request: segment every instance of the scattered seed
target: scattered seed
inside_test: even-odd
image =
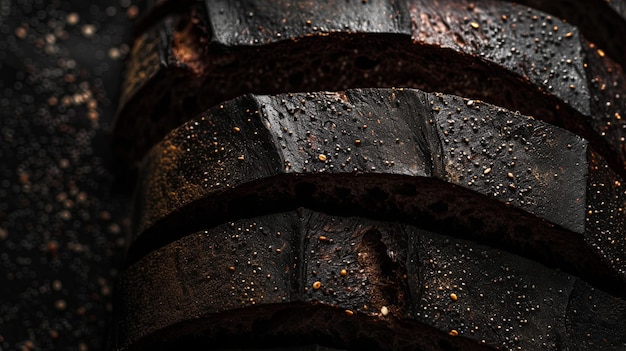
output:
[[[475,29],[478,29],[480,27],[479,23],[475,22],[470,22],[470,26]]]
[[[51,285],[52,285],[52,289],[56,291],[60,291],[62,288],[62,282],[58,280],[54,280]]]
[[[244,155],[241,155],[236,158],[240,161],[243,161],[245,159]]]
[[[389,311],[387,307],[386,306],[382,306],[380,310],[382,315],[385,316],[387,316],[389,313]]]
[[[25,28],[21,27],[17,27],[15,30],[15,34],[18,38],[23,39],[27,36],[27,31]]]
[[[362,143],[360,139],[357,139],[354,141],[355,145],[359,146],[357,145],[361,145],[361,143]]]
[[[564,37],[569,38],[573,37],[573,33],[571,32],[569,32],[564,35],[566,36]]]
[[[340,275],[344,277],[347,276],[347,271],[346,269],[342,269],[340,273]]]
[[[327,160],[327,156],[323,154],[320,154],[318,157],[319,160],[323,162],[325,162]]]
[[[450,297],[453,301],[457,301],[458,300],[458,296],[454,293],[452,293],[451,292]]]
[[[239,132],[242,130],[238,127],[234,127],[233,130],[235,132]]]
[[[325,236],[320,236],[318,239],[321,241],[326,241],[327,239],[327,237]]]
[[[354,315],[354,312],[350,310],[347,310],[346,308],[345,313],[350,316]]]
[[[230,266],[229,269],[231,271],[235,271],[235,267],[234,266]]]
[[[86,37],[92,37],[96,32],[96,28],[94,25],[88,24],[86,25],[84,25],[81,29],[82,34]]]
[[[514,179],[514,175],[511,173],[509,173],[507,174],[508,178],[513,179]]]
[[[489,174],[491,172],[492,168],[486,168],[483,172],[483,174]]]
[[[79,14],[75,12],[71,12],[73,13],[68,14],[66,18],[67,24],[71,25],[75,25],[79,22],[80,18]]]
[[[597,53],[600,57],[604,57],[605,56],[605,52],[603,50],[599,49],[597,49]]]
[[[136,17],[139,13],[139,9],[137,6],[133,5],[134,6],[130,6],[127,11],[127,16],[132,19]]]
[[[452,336],[457,336],[459,335],[458,331],[453,329],[454,330],[450,330],[450,332],[448,334]]]
[[[47,243],[47,247],[46,248],[49,254],[53,255],[51,256],[56,256],[58,253],[58,249],[59,247],[57,242],[55,241],[51,241]]]
[[[314,282],[312,286],[314,288],[312,289],[318,290],[321,286],[321,282],[319,281],[315,281],[317,282]]]
[[[119,59],[121,57],[121,53],[120,49],[116,48],[117,47],[113,47],[108,50],[108,55],[110,59],[115,60]]]
[[[67,305],[65,301],[65,300],[60,299],[55,302],[55,307],[56,309],[61,311],[66,309]]]

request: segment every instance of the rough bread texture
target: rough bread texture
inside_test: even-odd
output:
[[[136,197],[136,241],[130,249],[131,260],[181,236],[224,221],[305,206],[335,213],[404,221],[446,233],[462,233],[470,238],[491,242],[577,274],[609,291],[625,296],[624,239],[617,235],[624,227],[624,191],[621,181],[583,139],[560,128],[487,104],[442,94],[430,94],[415,90],[366,89],[332,93],[306,93],[271,96],[246,96],[221,104],[175,130],[146,157]]]
[[[140,160],[149,148],[169,131],[207,108],[246,93],[272,94],[283,92],[337,90],[364,87],[411,87],[454,94],[495,104],[563,127],[588,139],[618,173],[625,175],[623,142],[624,124],[621,115],[626,107],[626,87],[612,84],[623,80],[623,70],[600,51],[590,46],[579,34],[577,28],[541,12],[505,2],[484,0],[470,7],[466,2],[413,0],[405,2],[396,1],[316,3],[312,6],[289,6],[287,1],[209,1],[175,17],[168,18],[146,32],[136,41],[115,130],[125,157],[132,161]]]
[[[621,177],[626,175],[625,129],[626,79],[622,67],[624,47],[607,33],[626,24],[620,4],[589,0],[594,8],[585,13],[581,1],[521,0],[535,9],[509,1],[427,0],[311,1],[263,0],[161,1],[139,22],[114,133],[125,162],[138,176],[126,261],[120,281],[115,345],[120,350],[235,348],[301,350],[622,350],[626,345],[626,260],[626,190]]]
[[[300,209],[296,211],[240,220],[187,236],[151,253],[127,270],[121,280],[123,302],[118,337],[122,344],[147,349],[167,349],[172,347],[222,345],[232,347],[301,344],[319,342],[332,347],[352,349],[408,350],[491,350],[495,348],[508,350],[585,349],[621,350],[626,339],[626,324],[621,315],[626,309],[626,303],[593,288],[579,279],[505,252],[466,241],[438,235],[411,226],[352,217],[338,217]]]

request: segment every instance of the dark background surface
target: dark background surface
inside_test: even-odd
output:
[[[128,0],[80,1],[0,0],[0,350],[104,350],[107,346],[107,335],[111,317],[113,288],[116,272],[123,256],[127,207],[126,193],[117,187],[113,174],[113,160],[108,136],[120,89],[124,60],[132,34],[131,21],[141,11]]]

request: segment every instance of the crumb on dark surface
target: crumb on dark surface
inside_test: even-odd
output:
[[[131,20],[140,10],[128,0],[74,1],[0,0],[0,306],[0,350],[104,350],[107,346],[107,335],[112,307],[111,298],[116,269],[123,256],[126,198],[115,186],[108,134],[118,98],[124,59],[128,52],[131,35]]]

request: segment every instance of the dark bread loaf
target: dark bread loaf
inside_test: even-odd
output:
[[[140,22],[115,129],[119,149],[139,174],[134,203],[134,222],[118,295],[116,347],[120,350],[235,348],[301,350],[313,349],[452,350],[622,350],[626,345],[626,225],[624,121],[626,89],[619,42],[606,35],[611,27],[624,25],[617,4],[594,0],[589,21],[573,21],[581,12],[580,0],[567,9],[564,1],[526,1],[551,14],[504,1],[422,0],[315,1],[311,2],[244,0],[164,1]],[[608,15],[607,25],[588,41],[589,23],[602,23],[600,14]],[[583,36],[569,21],[581,24]]]

